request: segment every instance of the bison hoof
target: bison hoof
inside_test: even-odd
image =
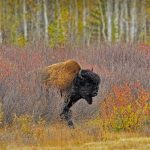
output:
[[[75,128],[73,123],[70,119],[70,121],[68,121],[68,125],[69,127],[74,129]]]
[[[67,123],[70,128],[74,128],[74,125],[71,119],[72,117],[72,111],[70,109],[69,111],[65,111],[60,114],[60,118],[63,120],[67,121]]]
[[[61,113],[60,116],[61,120],[64,120],[65,118],[65,117],[64,113]]]

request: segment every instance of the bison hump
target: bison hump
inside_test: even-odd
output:
[[[72,60],[68,60],[64,62],[62,62],[45,67],[42,72],[42,80],[46,85],[47,86],[51,87],[55,87],[61,90],[64,90],[70,87],[71,84],[77,74],[80,70],[81,68],[80,66],[76,61]]]

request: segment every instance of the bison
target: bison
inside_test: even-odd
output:
[[[60,91],[61,95],[64,95],[64,103],[60,117],[63,119],[65,119],[70,127],[74,127],[74,125],[72,119],[71,120],[72,117],[70,108],[79,100],[83,98],[84,99],[86,100],[88,104],[92,104],[93,100],[92,97],[95,97],[97,94],[99,89],[100,79],[99,75],[98,75],[91,70],[85,69],[81,69],[80,65],[75,61],[73,60],[66,60],[68,61],[58,63],[44,68],[43,70],[42,68],[42,74],[41,78],[42,82],[47,88],[48,89],[50,87],[54,87],[58,89]]]

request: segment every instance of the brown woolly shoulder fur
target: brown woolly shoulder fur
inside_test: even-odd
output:
[[[42,71],[42,80],[45,85],[49,87],[53,87],[53,86],[61,90],[65,90],[65,89],[69,88],[73,80],[77,74],[80,70],[81,68],[80,66],[76,61],[72,60],[66,60],[68,61],[58,63],[45,67]]]

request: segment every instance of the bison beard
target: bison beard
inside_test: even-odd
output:
[[[93,100],[91,98],[96,96],[98,92],[100,80],[99,76],[93,72],[89,70],[80,70],[80,71],[77,75],[73,81],[73,82],[67,96],[66,100],[65,100],[63,109],[61,115],[60,113],[61,118],[65,119],[70,127],[74,127],[73,123],[71,119],[71,117],[72,117],[70,108],[79,100],[82,98],[86,100],[88,104],[92,104]]]

